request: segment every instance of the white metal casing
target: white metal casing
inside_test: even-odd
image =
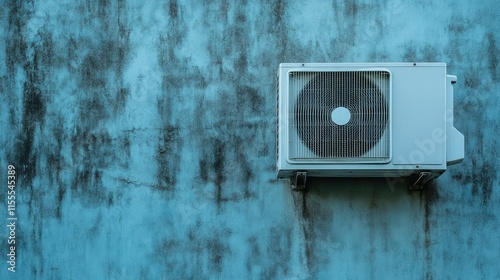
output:
[[[456,76],[446,75],[446,63],[283,63],[279,65],[278,80],[277,147],[277,177],[290,177],[295,171],[307,171],[308,176],[331,177],[402,177],[423,171],[428,171],[439,174],[445,171],[448,165],[461,162],[464,157],[464,136],[453,127],[453,88],[452,84],[456,82]],[[290,157],[290,146],[293,136],[289,123],[293,117],[290,113],[291,107],[296,101],[289,92],[290,77],[292,73],[308,71],[315,72],[344,71],[370,71],[372,70],[382,70],[390,73],[390,94],[388,99],[390,114],[390,121],[386,129],[390,139],[389,156],[386,160],[370,162],[348,161],[337,159],[298,159]]]

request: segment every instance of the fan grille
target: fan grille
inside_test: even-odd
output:
[[[289,86],[291,95],[290,118],[290,159],[332,159],[341,161],[350,160],[373,161],[383,161],[389,158],[389,142],[390,138],[389,127],[390,74],[386,71],[344,71],[340,72],[291,72]]]

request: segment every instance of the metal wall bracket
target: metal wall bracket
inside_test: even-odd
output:
[[[412,181],[408,182],[410,183],[408,187],[409,190],[422,190],[425,184],[432,179],[436,177],[432,172],[421,172],[412,177]]]
[[[304,190],[306,187],[307,172],[303,171],[299,171],[294,173],[291,179],[291,186],[292,190]]]

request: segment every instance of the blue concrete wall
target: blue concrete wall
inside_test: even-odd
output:
[[[211,5],[195,1],[63,1],[47,0],[43,1],[3,1],[0,19],[0,177],[2,184],[0,217],[7,225],[7,165],[15,165],[19,175],[16,182],[16,273],[7,271],[8,227],[1,229],[0,279],[201,279],[205,278],[368,279],[499,279],[500,240],[499,143],[495,134],[499,132],[500,50],[500,2],[455,0],[383,1],[216,1]],[[441,61],[448,63],[448,73],[459,76],[455,89],[455,126],[466,136],[466,160],[453,167],[421,193],[409,193],[403,183],[391,188],[384,180],[353,179],[311,180],[309,192],[290,192],[288,182],[275,179],[275,75],[279,62]]]

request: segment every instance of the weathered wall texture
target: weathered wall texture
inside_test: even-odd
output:
[[[15,275],[7,271],[7,227],[1,230],[0,278],[37,279],[273,278],[406,279],[496,279],[500,278],[500,243],[499,144],[500,38],[500,1],[449,0],[389,1],[216,1],[211,5],[196,1],[43,1],[3,1],[0,18],[0,165],[2,186],[6,186],[8,164],[15,164],[20,176],[17,180],[17,258]],[[409,193],[402,183],[391,189],[385,180],[314,180],[306,193],[291,193],[286,181],[275,180],[275,75],[279,62],[361,62],[366,61],[447,61],[449,73],[459,76],[455,89],[455,126],[466,136],[466,160],[452,168],[421,193]],[[0,219],[7,218],[6,187],[1,189]]]

